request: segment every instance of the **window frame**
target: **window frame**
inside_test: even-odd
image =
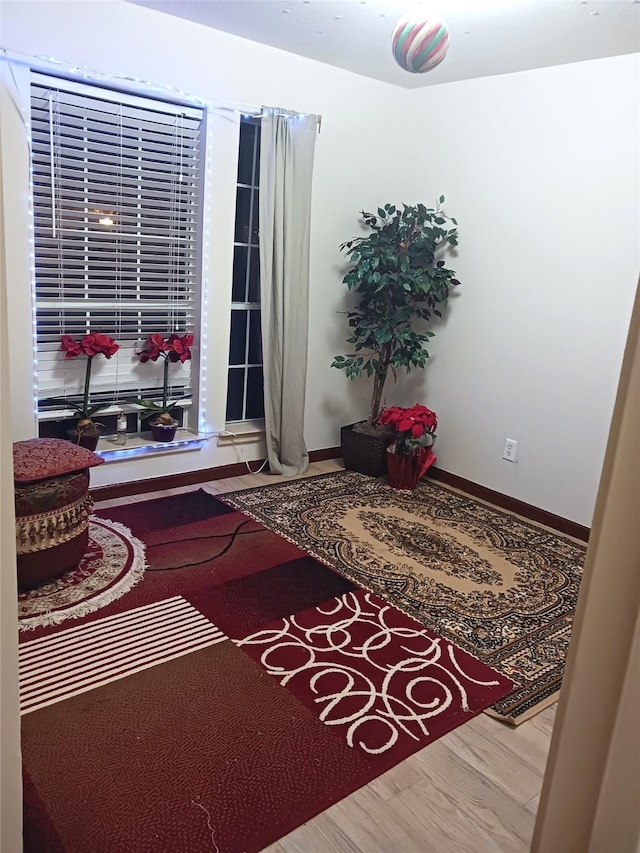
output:
[[[194,355],[190,368],[191,399],[179,403],[183,413],[183,427],[189,414],[188,431],[197,433],[206,419],[202,358],[206,343],[203,338],[203,320],[207,283],[205,274],[206,260],[204,256],[206,245],[205,235],[209,163],[209,141],[208,126],[210,119],[208,107],[196,99],[188,101],[155,91],[149,91],[123,83],[83,74],[82,78],[33,63],[29,65],[25,83],[25,113],[30,166],[29,181],[29,217],[32,271],[31,277],[34,362],[34,413],[36,424],[74,417],[73,410],[63,407],[40,410],[37,377],[38,350],[36,308],[36,260],[34,192],[33,130],[30,122],[32,85],[43,85],[42,78],[47,78],[54,87],[58,85],[66,91],[77,92],[110,101],[177,115],[179,110],[197,110],[200,115],[198,170],[196,198],[195,234],[193,244],[195,254],[192,296],[193,306],[193,329],[195,333]],[[129,413],[130,429],[139,433],[142,419],[149,416],[134,405],[118,402],[101,410],[100,416],[110,420],[109,416],[121,410]],[[157,393],[154,388],[147,396],[157,400]],[[184,333],[186,329],[175,329],[179,333]],[[136,390],[131,390],[131,396],[137,395]]]
[[[240,121],[240,134],[244,125],[255,127],[251,168],[251,183],[240,181],[240,138],[238,145],[238,174],[236,182],[236,199],[241,189],[250,190],[248,230],[248,242],[237,240],[238,212],[237,200],[234,221],[234,273],[237,249],[246,249],[246,266],[244,286],[245,301],[233,301],[233,282],[230,309],[230,341],[227,371],[227,393],[225,409],[225,419],[227,431],[231,433],[236,429],[240,435],[264,431],[264,374],[262,374],[261,391],[262,415],[257,417],[247,416],[247,406],[249,391],[249,371],[253,368],[263,368],[263,359],[261,329],[261,301],[248,301],[254,250],[257,255],[255,261],[258,265],[258,282],[260,283],[259,229],[256,237],[254,237],[254,215],[258,209],[259,201],[256,197],[260,190],[260,163],[259,158],[261,123],[261,117],[243,115]],[[233,331],[233,312],[244,312],[246,316],[244,338],[244,361],[231,363],[231,346]],[[229,420],[230,390],[232,372],[243,370],[242,414],[240,418]],[[260,324],[260,352],[261,360],[257,362],[249,360],[249,354],[251,338],[250,325],[257,311],[257,320]]]

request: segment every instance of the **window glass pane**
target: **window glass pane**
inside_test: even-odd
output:
[[[248,122],[241,122],[240,129],[239,151],[238,174],[237,182],[241,184],[252,184],[252,178],[254,147],[254,142],[256,129],[255,125]]]
[[[247,395],[246,419],[258,419],[264,417],[263,377],[263,371],[262,367],[254,367],[248,369]]]
[[[258,310],[252,310],[248,312],[249,316],[249,339],[248,364],[262,364],[262,351],[261,328],[261,312]]]
[[[249,243],[249,222],[251,202],[251,190],[246,188],[238,187],[237,192],[235,234],[235,241],[241,243]]]
[[[245,302],[246,298],[246,278],[247,256],[248,251],[247,247],[237,246],[234,249],[233,278],[232,293],[232,302]]]
[[[238,158],[238,180],[236,209],[234,260],[232,287],[232,303],[249,303],[260,306],[259,205],[259,180],[260,124],[254,120],[244,118],[241,122]],[[232,307],[230,345],[230,366],[227,420],[261,419],[264,415],[262,365],[261,314],[259,308],[241,310],[237,305]],[[244,370],[241,365],[254,365]],[[45,186],[43,193],[50,192]]]
[[[243,310],[232,310],[231,315],[231,326],[230,341],[229,364],[232,365],[245,364],[246,352],[247,316],[247,312]]]
[[[252,247],[250,250],[250,268],[249,273],[248,302],[260,303],[260,268],[259,247]]]
[[[245,374],[244,368],[231,368],[229,371],[229,376],[226,417],[227,422],[241,420],[243,419],[244,378]]]
[[[259,240],[259,191],[256,189],[253,193],[253,202],[252,200],[253,213],[251,229],[251,244],[258,244]]]

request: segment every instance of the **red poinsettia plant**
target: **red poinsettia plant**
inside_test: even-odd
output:
[[[98,332],[90,332],[78,341],[70,335],[64,334],[61,338],[61,350],[65,352],[65,361],[81,356],[87,356],[84,385],[83,400],[81,405],[72,404],[65,399],[65,405],[75,411],[81,417],[76,427],[79,438],[82,433],[91,432],[95,433],[103,425],[94,423],[91,417],[102,409],[107,408],[109,404],[102,403],[91,406],[90,401],[90,384],[93,358],[98,355],[104,355],[108,360],[118,351],[119,345],[113,338]]]
[[[409,408],[392,406],[384,410],[377,419],[379,424],[388,426],[394,432],[394,450],[396,454],[406,455],[416,453],[419,449],[433,444],[436,437],[437,417],[435,413],[423,405],[417,404]]]
[[[174,426],[178,423],[170,414],[179,401],[190,395],[184,395],[174,400],[169,400],[169,363],[183,363],[192,357],[191,350],[194,340],[194,335],[188,333],[181,336],[174,333],[165,338],[162,334],[150,334],[138,353],[140,362],[145,363],[151,361],[155,362],[160,358],[164,359],[163,388],[163,398],[161,404],[139,398],[131,401],[157,416],[153,421],[153,425]]]

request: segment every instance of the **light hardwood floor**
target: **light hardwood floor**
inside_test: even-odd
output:
[[[483,713],[417,753],[269,847],[264,853],[526,853],[529,849],[555,714],[555,705],[515,729]],[[213,495],[281,481],[269,474],[247,474],[240,477],[213,481],[196,486],[96,503],[102,508],[203,488]],[[340,463],[332,460],[311,465],[305,477],[341,469]]]

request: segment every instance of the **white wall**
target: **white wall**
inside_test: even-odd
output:
[[[9,2],[2,3],[2,44],[8,50],[32,56],[46,56],[109,73],[121,73],[173,86],[209,100],[259,106],[264,104],[324,115],[316,147],[312,215],[310,326],[306,438],[310,450],[338,444],[340,426],[366,413],[366,390],[355,391],[342,375],[329,367],[333,356],[343,350],[346,325],[336,312],[344,307],[339,243],[355,233],[358,210],[398,196],[404,180],[409,180],[402,159],[396,159],[393,129],[406,120],[407,91],[117,0],[84,2]],[[224,429],[235,184],[235,164],[229,159],[232,113],[219,113],[213,212],[216,226],[209,292],[207,414],[210,429]],[[19,114],[7,108],[5,168],[13,217],[8,247],[11,270],[9,299],[14,342],[28,340],[31,332],[28,268],[26,261],[26,147]],[[202,451],[104,465],[93,474],[93,483],[122,482],[258,458],[264,449],[255,443],[218,447],[211,440]],[[13,368],[13,398],[15,439],[34,435],[31,367],[26,358]]]
[[[19,853],[22,849],[22,792],[17,658],[18,650],[18,631],[16,601],[17,589],[15,542],[15,523],[13,489],[13,468],[10,444],[12,426],[9,399],[10,372],[9,367],[10,356],[7,338],[7,278],[4,230],[6,219],[2,193],[3,182],[0,170],[0,395],[4,402],[0,412],[0,850],[7,853]],[[0,138],[0,155],[2,147]]]
[[[414,136],[420,140],[415,152],[416,195],[431,201],[444,192],[447,211],[459,221],[459,255],[452,263],[462,284],[451,301],[447,322],[432,341],[432,360],[424,374],[423,399],[441,415],[436,453],[441,468],[588,526],[591,520],[640,264],[639,181],[639,56],[631,55],[432,87],[413,92]],[[501,460],[506,436],[518,441],[517,464]]]

